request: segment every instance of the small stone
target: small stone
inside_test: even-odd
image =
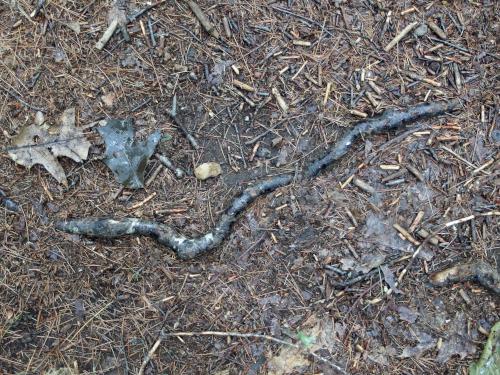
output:
[[[61,63],[65,61],[66,57],[65,51],[59,48],[55,48],[53,52],[53,57],[55,62],[57,63]]]
[[[414,30],[414,33],[413,31],[414,36],[419,37],[424,36],[428,31],[428,26],[424,23],[423,23]]]
[[[219,176],[222,172],[221,165],[215,162],[207,162],[209,163],[204,163],[195,168],[194,173],[197,179],[201,180],[205,180],[209,178]]]
[[[45,118],[43,112],[39,111],[35,113],[35,119],[34,121],[37,126],[41,126],[45,122]]]
[[[267,148],[263,147],[261,147],[257,150],[256,155],[257,157],[262,158],[270,158],[272,155],[271,151]]]
[[[100,97],[105,106],[108,107],[112,107],[114,103],[115,96],[114,93],[109,93]]]

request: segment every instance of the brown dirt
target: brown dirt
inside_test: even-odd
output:
[[[5,151],[0,154],[0,188],[23,207],[18,215],[0,207],[0,373],[45,373],[49,368],[76,367],[80,373],[117,374],[136,373],[160,332],[234,331],[269,335],[296,343],[296,332],[309,330],[312,321],[330,322],[330,342],[315,352],[354,374],[465,374],[470,363],[479,356],[486,333],[498,319],[498,297],[474,282],[436,288],[429,284],[429,274],[455,263],[483,259],[497,268],[499,231],[496,216],[485,216],[439,231],[440,246],[426,246],[396,292],[370,305],[405,267],[409,260],[389,261],[412,253],[416,248],[396,233],[393,223],[409,228],[419,210],[425,213],[418,227],[433,231],[452,220],[498,209],[498,89],[496,81],[499,57],[496,42],[500,10],[497,2],[401,2],[397,1],[311,2],[199,2],[222,36],[219,41],[206,34],[184,2],[165,2],[127,26],[132,40],[126,44],[117,33],[102,52],[93,47],[107,26],[108,2],[50,1],[34,19],[28,18],[36,3],[23,0],[0,4],[0,99],[1,149],[5,149],[23,126],[33,123],[35,111],[26,104],[46,109],[46,120],[54,124],[64,109],[76,106],[79,127],[105,117],[133,117],[139,137],[158,129],[172,137],[161,142],[158,149],[188,171],[205,160],[222,163],[223,177],[199,183],[193,176],[178,180],[164,169],[145,190],[117,192],[121,189],[100,158],[104,148],[96,130],[86,131],[93,145],[89,159],[81,165],[61,157],[70,188],[63,188],[39,165],[28,170],[13,163]],[[197,235],[210,228],[240,187],[260,176],[299,169],[322,151],[358,119],[349,112],[353,108],[371,116],[386,108],[460,97],[465,106],[455,114],[420,124],[430,129],[382,147],[398,134],[381,135],[356,144],[349,157],[310,183],[290,186],[258,200],[239,219],[230,238],[218,250],[191,262],[182,261],[150,239],[136,238],[97,241],[56,232],[52,224],[59,218],[88,216],[143,217],[167,222],[184,233]],[[283,346],[263,340],[195,335],[181,338],[166,337],[146,367],[145,374],[272,373],[272,359]],[[419,37],[412,32],[387,53],[382,48],[410,22],[430,19],[446,29],[447,39],[440,48],[428,51],[441,43],[430,29]],[[179,105],[179,118],[197,136],[202,148],[195,152],[165,114],[175,92]],[[381,180],[394,171],[381,170],[382,164],[415,166],[423,174],[424,182],[406,171],[400,184],[389,186]],[[290,373],[334,373],[331,368],[309,356],[309,365],[290,369]],[[251,85],[257,92],[239,91],[258,106],[251,108],[234,89],[233,78]],[[376,268],[370,276],[342,291],[334,284]],[[368,194],[351,183],[342,185],[353,174],[376,188],[376,194]],[[149,16],[157,39],[164,38],[164,49],[152,47],[147,29]],[[290,107],[284,115],[271,92],[276,87]],[[440,87],[413,79],[403,72],[411,70],[439,83]],[[252,159],[254,144],[245,144],[269,129]],[[232,36],[227,38],[222,23],[224,15],[232,22]],[[155,192],[157,196],[136,210],[127,209]],[[147,4],[129,1],[129,15]],[[101,96],[114,93],[113,105],[106,107]],[[363,92],[374,94],[379,104],[375,109]],[[331,82],[331,94],[323,106],[327,82]],[[67,26],[71,21],[80,24],[80,34]],[[149,175],[160,165],[153,159],[148,167]],[[294,45],[293,40],[311,41],[311,46]],[[239,76],[229,66],[229,61],[239,66]],[[482,172],[472,171],[494,159]],[[367,84],[373,79],[381,93]],[[389,10],[391,21],[384,27]]]

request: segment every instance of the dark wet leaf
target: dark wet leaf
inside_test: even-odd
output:
[[[153,153],[161,137],[161,133],[157,131],[152,134],[143,142],[134,139],[133,119],[118,120],[114,119],[108,120],[106,126],[99,128],[99,132],[103,138],[106,144],[105,161],[106,165],[112,170],[117,180],[127,188],[137,189],[144,187],[144,176],[147,162]]]
[[[74,313],[78,320],[82,321],[83,319],[84,321],[85,311],[83,300],[79,299],[76,299],[74,303]]]
[[[467,334],[467,327],[464,313],[458,313],[448,327],[447,337],[444,341],[436,358],[437,362],[443,363],[447,362],[453,355],[459,355],[462,359],[471,354],[475,353],[475,347]]]
[[[405,321],[409,323],[414,323],[416,320],[419,314],[415,311],[405,306],[398,306],[397,309],[398,312],[401,320]]]
[[[421,356],[424,352],[433,348],[436,344],[437,340],[425,332],[421,332],[418,336],[418,341],[419,341],[417,345],[413,347],[405,347],[400,357],[404,358],[408,358],[412,357],[413,358]]]

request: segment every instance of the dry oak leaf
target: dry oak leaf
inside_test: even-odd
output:
[[[10,158],[18,164],[22,165],[29,168],[36,164],[40,164],[60,183],[67,187],[66,174],[56,158],[59,156],[65,156],[77,162],[81,162],[87,158],[89,149],[91,145],[84,135],[81,129],[75,127],[75,108],[69,108],[61,115],[59,127],[52,127],[49,129],[35,125],[31,125],[24,128],[21,131],[14,139],[11,147],[8,152]]]

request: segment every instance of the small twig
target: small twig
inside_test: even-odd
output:
[[[176,126],[178,128],[182,131],[184,135],[190,143],[192,147],[196,150],[200,148],[198,143],[196,139],[194,137],[180,122],[177,117],[168,112],[172,120]]]
[[[154,33],[153,24],[151,19],[148,15],[148,29],[150,36],[152,47],[156,47],[156,41]]]
[[[430,278],[432,284],[436,286],[443,286],[448,284],[462,282],[470,280],[477,280],[482,285],[500,296],[500,276],[497,270],[490,265],[482,261],[477,261],[473,263],[457,264],[450,268],[434,273]]]
[[[154,192],[151,194],[142,201],[135,204],[130,207],[126,208],[129,210],[134,210],[141,207],[155,197],[157,194],[158,193]]]
[[[194,137],[180,122],[177,117],[177,99],[175,94],[172,100],[172,105],[171,109],[167,112],[176,126],[181,130],[194,149],[197,150],[199,149],[199,145],[197,141]]]
[[[287,346],[303,351],[318,360],[328,365],[341,374],[348,375],[348,372],[337,364],[313,352],[307,350],[298,344],[291,343],[268,335],[249,333],[229,332],[213,331],[203,331],[199,332],[182,332],[162,333],[160,337],[152,348],[148,354],[157,349],[157,344],[161,343],[160,339],[167,337],[184,337],[207,336],[232,337],[247,338],[257,338]]]
[[[418,22],[413,22],[408,25],[389,43],[388,43],[384,49],[387,53],[388,52],[402,39],[415,27],[418,25]]]
[[[428,27],[440,38],[444,40],[445,38],[446,40],[447,36],[445,32],[435,23],[433,21],[429,20],[427,23]]]
[[[475,171],[479,169],[478,167],[464,158],[462,157],[454,151],[447,147],[443,145],[442,144],[441,148],[454,156],[461,161],[470,167],[474,169],[474,171]],[[487,175],[491,174],[487,171],[481,170],[478,171],[480,171],[485,174]]]
[[[163,165],[169,169],[174,172],[175,176],[179,179],[182,178],[187,174],[181,168],[177,167],[174,166],[170,159],[163,155],[159,154],[155,154],[155,156]]]
[[[144,359],[138,372],[138,375],[143,375],[146,367],[147,365],[151,360],[156,351],[159,347],[163,339],[163,336],[160,336],[158,339],[148,352]]]
[[[95,45],[95,46],[98,50],[102,50],[108,42],[115,32],[117,28],[119,23],[118,19],[114,19],[105,31],[103,35]]]
[[[43,108],[32,105],[23,100],[20,95],[15,93],[8,89],[1,86],[0,87],[1,91],[2,90],[12,97],[17,100],[24,106],[35,111],[39,111],[45,113],[47,112],[47,110]]]
[[[147,12],[153,8],[166,2],[168,0],[162,0],[147,6],[134,14],[128,17],[127,16],[127,21],[130,23],[134,21]]]
[[[191,0],[188,0],[187,3],[191,10],[207,32],[215,38],[219,39],[219,34],[212,23],[210,22],[208,18],[202,10],[197,3]]]
[[[353,182],[353,184],[360,188],[362,190],[370,194],[374,194],[375,192],[375,188],[364,181],[356,177],[354,177]]]

